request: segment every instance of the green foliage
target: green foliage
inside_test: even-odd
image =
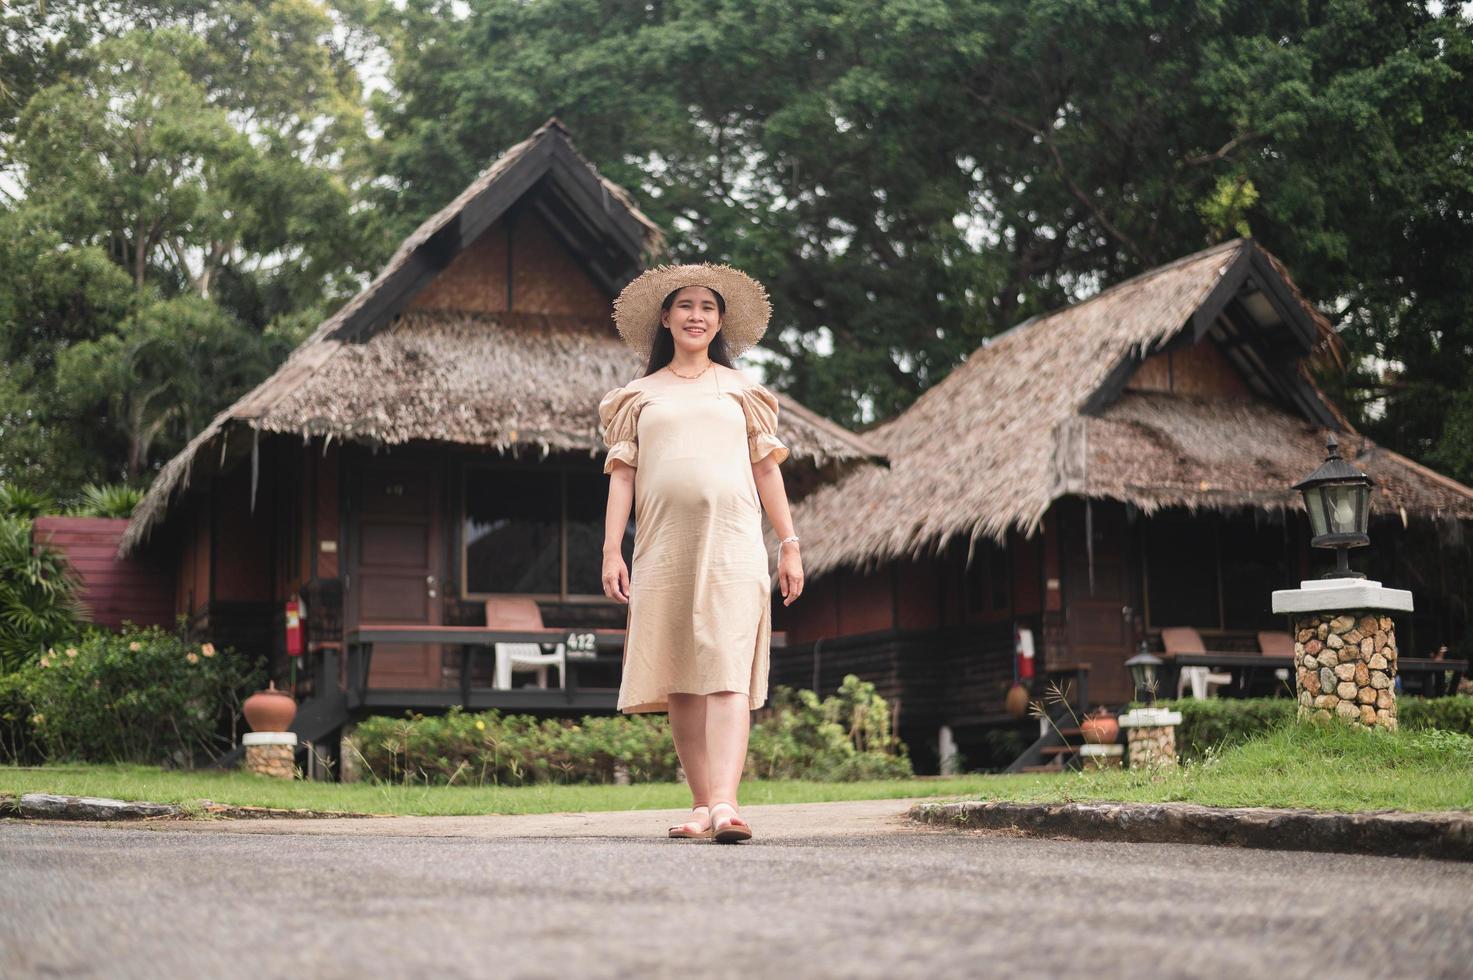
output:
[[[12,484],[0,482],[0,518],[16,518],[27,520],[56,512],[55,503],[45,494]]]
[[[0,674],[8,673],[37,658],[47,646],[76,635],[78,628],[77,581],[63,555],[46,545],[33,546],[31,519],[0,515]]]
[[[0,674],[0,764],[37,764],[44,761],[44,749],[31,719],[33,711],[30,694],[24,677],[20,672]]]
[[[129,518],[143,496],[143,492],[136,488],[121,484],[102,485],[88,484],[83,488],[80,502],[72,509],[72,513],[77,516],[109,518]]]
[[[270,370],[301,335],[303,317],[317,317],[362,285],[364,240],[378,224],[374,213],[353,207],[360,187],[370,181],[358,64],[368,53],[358,31],[338,16],[344,6],[289,0],[201,4],[196,0],[19,0],[0,8],[0,163],[19,193],[0,197],[0,409],[0,478],[68,499],[84,483],[143,477],[176,451],[216,412]]]
[[[577,721],[488,712],[472,715],[455,706],[444,716],[411,715],[401,719],[375,716],[358,723],[344,751],[356,753],[366,777],[382,782],[470,785],[519,785],[545,783],[612,783],[619,769],[633,782],[669,781],[676,777],[679,763],[665,715],[591,716]],[[913,774],[901,744],[891,734],[888,706],[871,685],[850,676],[837,694],[820,702],[811,692],[776,688],[772,708],[751,728],[746,775],[752,778],[843,781],[902,778]]]
[[[1473,388],[1473,291],[1460,287],[1473,256],[1466,136],[1473,127],[1473,16],[1463,4],[1233,0],[1206,4],[1080,3],[1075,0],[745,0],[590,7],[586,0],[468,0],[464,17],[446,17],[443,0],[407,0],[348,15],[383,43],[394,88],[373,104],[385,135],[377,151],[388,180],[371,194],[401,235],[450,198],[499,151],[555,113],[605,172],[637,192],[642,206],[670,232],[676,257],[734,261],[765,280],[774,298],[771,378],[807,404],[845,422],[892,415],[952,369],[988,335],[1165,261],[1249,229],[1280,257],[1341,330],[1353,353],[1377,358],[1335,389],[1383,443],[1424,460],[1437,445],[1460,474],[1470,464],[1446,397]]]
[[[1176,730],[1177,750],[1184,759],[1199,759],[1212,752],[1243,743],[1256,736],[1292,721],[1296,716],[1297,702],[1287,698],[1230,699],[1226,698],[1193,699],[1174,701],[1160,701],[1157,706],[1182,713],[1183,720]]]
[[[836,781],[901,778],[913,775],[904,747],[891,732],[889,706],[870,683],[848,674],[838,692],[820,701],[814,692],[778,686],[773,692],[771,710],[750,732],[747,772],[753,777],[765,779],[798,778]]]
[[[264,672],[230,651],[191,641],[182,629],[172,633],[156,627],[140,628],[129,625],[120,633],[94,628],[73,643],[58,645],[21,670],[21,682],[31,705],[30,721],[49,761],[134,762],[186,767],[231,748],[243,698],[263,682]]]
[[[1296,701],[1285,698],[1240,699],[1210,698],[1159,702],[1162,707],[1181,712],[1184,718],[1176,733],[1178,750],[1185,759],[1200,759],[1214,752],[1240,744],[1292,722],[1296,716]],[[1473,735],[1473,697],[1459,696],[1430,699],[1403,695],[1397,698],[1398,723],[1402,731],[1437,730]]]
[[[357,724],[343,751],[357,753],[366,776],[381,782],[471,785],[519,785],[535,783],[611,783],[615,777],[615,765],[624,765],[632,782],[673,780],[679,763],[665,719],[642,714],[626,717],[587,717],[576,722],[565,719],[538,719],[528,715],[503,716],[498,710],[472,715],[455,706],[444,716],[411,715],[400,720],[376,715]]]
[[[1407,730],[1432,729],[1473,735],[1473,696],[1459,695],[1450,697],[1430,698],[1400,696],[1397,700],[1397,714],[1400,727]]]

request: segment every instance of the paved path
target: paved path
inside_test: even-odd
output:
[[[0,821],[0,977],[36,976],[322,978],[374,976],[495,978],[726,977],[1214,976],[1463,977],[1473,959],[1472,865],[1188,846],[1081,843],[918,829],[897,822],[904,803],[882,803],[746,810],[761,839],[735,847],[659,839],[667,816],[659,811],[574,817],[356,820],[129,826]]]

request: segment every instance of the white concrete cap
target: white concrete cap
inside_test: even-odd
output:
[[[296,745],[298,741],[296,733],[290,732],[251,732],[242,735],[242,744],[247,746],[260,745]]]
[[[1180,712],[1159,708],[1136,708],[1119,717],[1119,724],[1123,727],[1158,727],[1179,725],[1184,718]]]
[[[1321,612],[1372,609],[1408,612],[1413,610],[1412,592],[1406,590],[1386,588],[1379,582],[1366,579],[1339,578],[1302,581],[1299,590],[1277,590],[1272,593],[1272,612],[1279,613]]]

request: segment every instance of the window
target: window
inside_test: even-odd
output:
[[[1272,590],[1293,586],[1290,553],[1283,523],[1205,513],[1165,512],[1146,520],[1144,540],[1149,627],[1190,626],[1209,629],[1249,630],[1282,628],[1282,617],[1272,614],[1270,600]]]
[[[1182,516],[1157,514],[1145,522],[1145,547],[1150,625],[1157,627],[1186,626],[1217,629],[1220,623],[1217,542],[1217,523],[1210,515],[1202,514]]]
[[[607,499],[607,480],[600,474],[548,465],[537,468],[475,466],[467,468],[464,483],[464,519],[461,525],[464,561],[464,591],[466,595],[517,594],[548,596],[602,596],[602,549],[604,516]],[[623,549],[626,562],[632,561],[633,527],[632,519],[624,535]]]

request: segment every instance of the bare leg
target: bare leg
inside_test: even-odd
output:
[[[706,731],[705,740],[709,761],[709,778],[710,800],[736,802],[740,780],[745,765],[751,719],[747,694],[740,692],[723,691],[705,695]]]
[[[692,795],[693,806],[708,806],[711,800],[707,742],[707,730],[708,717],[705,695],[672,693],[668,697],[669,717],[674,743]],[[696,820],[697,829],[704,829],[703,820]]]

